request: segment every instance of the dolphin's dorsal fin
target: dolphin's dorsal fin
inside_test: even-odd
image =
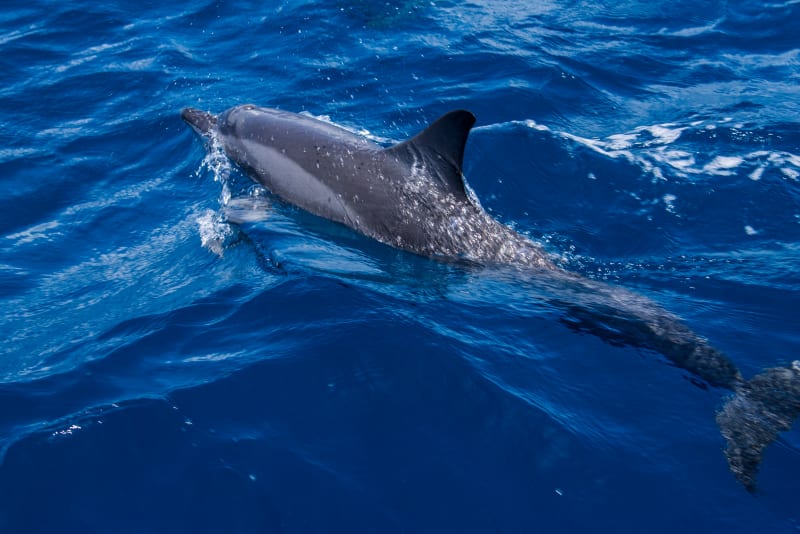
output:
[[[469,133],[476,120],[471,112],[464,110],[456,110],[447,113],[432,123],[424,130],[412,138],[385,150],[387,152],[410,164],[421,163],[441,187],[459,197],[468,198],[463,180],[462,170],[464,150]]]

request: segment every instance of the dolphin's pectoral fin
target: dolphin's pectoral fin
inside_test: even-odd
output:
[[[461,198],[469,198],[466,191],[462,171],[464,150],[469,133],[476,120],[471,112],[463,110],[455,110],[444,115],[431,124],[424,130],[409,140],[389,148],[384,151],[412,165],[417,162],[418,157],[430,175],[437,178],[441,187]]]
[[[248,196],[244,197],[233,197],[226,202],[222,207],[222,211],[227,221],[231,223],[238,224],[257,222],[268,219],[270,215],[271,203],[267,197],[261,196]]]

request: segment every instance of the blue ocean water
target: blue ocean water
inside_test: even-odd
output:
[[[800,342],[800,64],[797,0],[682,2],[363,1],[215,2],[6,2],[0,15],[0,333],[0,533],[57,532],[797,532],[800,528],[800,432],[792,429],[767,449],[756,494],[748,494],[728,471],[715,418],[726,392],[700,387],[657,355],[574,332],[536,299],[536,288],[494,268],[467,270],[386,247],[264,196],[240,171],[211,156],[178,114],[185,105],[216,112],[246,102],[319,116],[386,142],[405,140],[447,110],[469,108],[479,119],[467,145],[464,174],[482,203],[497,218],[535,239],[572,271],[640,291],[678,315],[736,362],[745,375],[797,359]],[[250,214],[241,226],[227,222],[225,207]]]

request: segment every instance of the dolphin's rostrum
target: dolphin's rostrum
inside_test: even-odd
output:
[[[764,448],[792,425],[800,413],[800,362],[769,369],[746,381],[731,360],[683,324],[680,319],[640,294],[579,276],[556,266],[538,244],[495,220],[484,211],[462,178],[463,151],[475,118],[469,111],[459,110],[447,113],[413,138],[386,149],[340,127],[307,116],[245,104],[228,110],[217,117],[194,108],[183,109],[182,116],[200,135],[215,137],[230,158],[254,179],[283,200],[319,216],[335,221],[388,245],[430,257],[466,260],[481,265],[510,264],[549,281],[549,302],[562,310],[564,322],[575,328],[597,334],[606,340],[654,350],[714,387],[725,388],[733,392],[716,418],[727,444],[725,453],[734,476],[750,491],[755,491],[755,481]]]

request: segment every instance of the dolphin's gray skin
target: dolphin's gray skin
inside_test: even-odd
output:
[[[800,362],[766,370],[747,382],[733,363],[674,316],[644,296],[570,273],[555,265],[539,245],[490,217],[463,182],[462,163],[467,136],[476,119],[470,112],[461,110],[447,113],[415,137],[386,149],[346,130],[308,116],[248,105],[230,108],[218,117],[190,107],[182,111],[182,118],[201,135],[216,138],[230,158],[267,189],[284,200],[317,215],[343,224],[388,245],[430,257],[463,259],[480,264],[511,264],[548,280],[550,302],[565,312],[564,321],[573,327],[600,335],[607,340],[654,350],[711,385],[735,392],[716,416],[727,443],[726,455],[733,474],[749,491],[753,491],[762,451],[800,415]]]
[[[539,246],[488,216],[466,190],[461,171],[464,147],[475,117],[467,111],[454,111],[441,118],[416,137],[387,150],[341,128],[303,115],[246,105],[233,108],[215,118],[195,109],[184,109],[182,117],[200,133],[214,132],[230,158],[270,191],[285,200],[314,214],[346,225],[381,242],[422,255],[456,257],[481,262],[500,262],[555,268]]]

